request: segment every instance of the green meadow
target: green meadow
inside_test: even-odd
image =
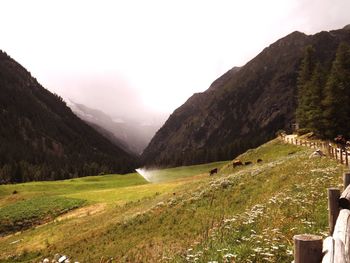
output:
[[[284,144],[276,139],[255,149],[250,150],[238,157],[242,162],[251,161],[252,165],[233,167],[231,161],[168,169],[147,171],[152,183],[147,181],[139,174],[95,176],[54,182],[40,182],[0,186],[0,220],[9,226],[0,238],[0,262],[36,262],[57,253],[63,254],[78,262],[246,262],[292,262],[292,238],[294,234],[307,233],[327,235],[327,203],[326,188],[341,186],[341,175],[345,167],[328,158],[308,158],[312,150],[305,147]],[[220,168],[218,174],[209,177],[208,171],[214,168]],[[12,223],[15,232],[9,232]],[[262,159],[262,163],[257,163],[257,159]]]

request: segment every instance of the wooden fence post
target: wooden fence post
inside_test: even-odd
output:
[[[340,258],[346,259],[345,260],[339,261],[334,261],[337,262],[349,262],[349,256],[350,246],[349,248],[350,240],[349,232],[350,230],[350,223],[349,225],[350,219],[350,210],[346,209],[342,209],[339,214],[339,216],[334,230],[333,237],[334,239],[338,239],[342,241],[344,247],[343,251],[338,251],[343,253],[342,254]]]
[[[343,181],[344,191],[350,183],[350,172],[345,172],[343,175]]]
[[[329,144],[328,148],[329,146],[329,152],[332,159],[333,157],[332,148]]]
[[[346,148],[345,151],[345,163],[347,167],[349,165],[348,158],[348,152]]]
[[[340,163],[343,164],[343,152],[342,148],[339,149],[340,155]]]
[[[302,234],[304,235],[296,235],[293,237],[294,241],[294,263],[320,263],[322,260],[322,236]]]
[[[337,237],[328,236],[324,241],[323,244],[323,249],[324,255],[322,261],[322,263],[326,263],[345,262],[349,262],[349,257],[346,252],[345,246],[343,241]]]
[[[342,208],[346,209],[350,209],[350,185],[348,185],[343,192],[340,197],[339,202],[339,206]]]
[[[333,233],[337,218],[338,218],[339,212],[340,211],[339,206],[340,190],[336,188],[328,188],[328,210],[329,216],[328,214],[329,222],[329,232],[331,236]]]
[[[338,160],[338,149],[336,148],[334,148],[335,155],[335,159]]]

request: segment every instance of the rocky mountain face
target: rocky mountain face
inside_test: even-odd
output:
[[[40,85],[34,77],[24,68],[5,53],[0,50],[0,183],[31,181],[36,180],[52,180],[104,173],[125,173],[131,171],[136,165],[136,158],[110,142],[76,116],[60,97],[51,93]]]
[[[162,116],[158,116],[157,120],[151,121],[143,121],[130,119],[126,116],[111,117],[111,116],[99,110],[88,107],[85,105],[68,100],[68,105],[76,115],[98,131],[100,133],[110,140],[112,143],[133,154],[140,155],[149,143],[156,132],[164,122]]]
[[[147,166],[171,166],[184,165],[226,159],[231,159],[249,148],[254,147],[272,138],[279,129],[290,130],[295,118],[297,82],[298,72],[305,48],[309,45],[313,46],[320,61],[328,66],[334,58],[336,50],[340,42],[344,41],[350,44],[350,30],[346,27],[342,29],[328,32],[324,31],[314,35],[308,35],[298,32],[294,32],[272,44],[241,68],[233,68],[212,83],[209,89],[202,93],[195,94],[183,105],[174,111],[164,125],[156,134],[142,155],[143,162]]]

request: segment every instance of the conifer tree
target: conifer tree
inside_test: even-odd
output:
[[[322,102],[324,94],[323,93],[326,80],[326,71],[322,67],[320,63],[317,63],[313,72],[310,80],[307,85],[308,89],[309,89],[307,93],[309,97],[308,100],[309,103],[307,113],[306,111],[307,121],[307,127],[318,134],[318,135],[322,135],[324,133],[323,120],[323,111]]]
[[[345,43],[341,43],[338,48],[335,59],[332,65],[332,69],[325,88],[325,97],[323,101],[324,111],[324,124],[326,137],[332,138],[339,134],[341,134],[350,137],[350,46]]]
[[[315,51],[312,46],[308,46],[305,50],[304,58],[301,64],[301,68],[300,68],[297,87],[298,87],[298,94],[297,96],[298,104],[296,112],[296,117],[297,121],[301,127],[306,128],[309,124],[309,119],[307,113],[309,109],[310,101],[309,102],[310,96],[310,81],[312,77],[312,74],[314,70],[316,62],[315,55]]]

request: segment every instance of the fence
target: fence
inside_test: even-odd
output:
[[[305,234],[294,236],[294,263],[350,263],[350,172],[348,172],[343,174],[343,181],[344,189],[342,193],[336,188],[328,188],[328,207],[329,235],[324,241],[322,236]],[[343,164],[349,165],[349,153],[347,149],[340,148],[329,142],[311,142],[287,135],[282,137],[283,141],[297,145],[302,145],[317,149],[323,150],[328,156],[337,160]]]
[[[281,137],[284,142],[296,145],[299,145],[322,150],[322,152],[331,158],[332,158],[347,166],[349,166],[350,162],[350,152],[349,150],[345,148],[339,147],[335,144],[330,142],[309,141],[305,140],[296,138],[298,137],[287,135],[282,135]]]

